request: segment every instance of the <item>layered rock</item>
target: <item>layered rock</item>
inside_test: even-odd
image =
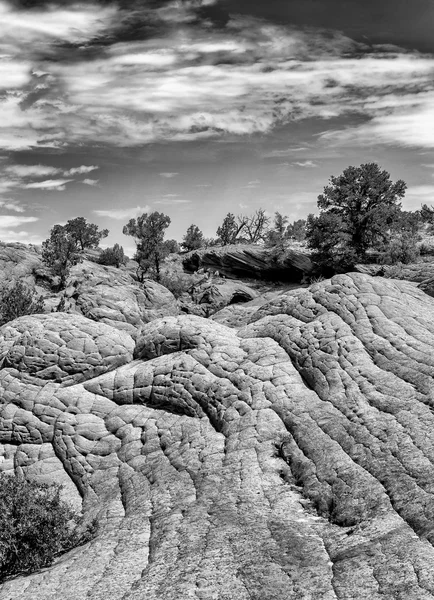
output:
[[[301,282],[305,276],[312,272],[313,266],[307,254],[289,248],[278,261],[272,251],[261,246],[237,244],[229,246],[208,248],[191,252],[184,258],[183,263],[184,268],[189,274],[202,268],[213,272],[217,271],[224,276],[231,278],[247,278],[297,282]]]
[[[213,314],[227,306],[246,303],[251,301],[258,297],[258,293],[252,288],[240,282],[229,281],[217,278],[206,279],[199,284],[192,286],[190,294],[194,303],[204,308],[204,316]]]
[[[61,464],[70,488],[78,491],[86,520],[96,517],[101,525],[95,539],[60,558],[50,569],[6,582],[0,589],[0,600],[90,599],[173,600],[180,598],[262,600],[404,599],[425,600],[434,597],[434,445],[432,434],[434,423],[434,300],[410,283],[350,274],[287,293],[256,309],[247,325],[238,330],[192,315],[164,317],[145,324],[136,342],[124,331],[80,317],[61,326],[57,315],[47,315],[41,340],[40,317],[26,317],[0,329],[0,443],[0,468],[49,477]],[[63,365],[60,379],[43,375],[55,364],[68,364],[68,353],[81,366],[75,372]],[[104,337],[109,329],[117,343],[103,355]],[[35,370],[33,347],[40,362]],[[113,353],[120,362],[108,362]],[[94,371],[102,360],[103,372]]]

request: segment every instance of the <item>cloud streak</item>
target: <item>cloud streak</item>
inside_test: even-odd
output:
[[[23,187],[27,189],[36,189],[52,191],[64,191],[66,188],[66,184],[72,182],[72,179],[59,179],[55,180],[45,180],[40,182],[36,182],[25,184]]]
[[[139,206],[121,209],[97,210],[93,211],[96,215],[116,220],[122,220],[132,218],[137,218],[140,214],[149,212],[150,208],[147,204],[146,206],[142,207]]]

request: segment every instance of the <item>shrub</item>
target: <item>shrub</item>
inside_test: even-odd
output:
[[[21,316],[25,315],[41,313],[44,311],[44,302],[42,296],[36,297],[35,291],[31,289],[18,280],[13,285],[4,288],[0,290],[0,326]]]
[[[420,254],[420,251],[417,245],[418,238],[410,232],[399,232],[391,241],[384,255],[384,263],[392,265],[398,263],[408,264],[416,261]]]
[[[421,256],[433,256],[434,254],[434,246],[431,245],[426,243],[422,243],[419,247],[419,252]]]
[[[186,233],[183,238],[182,244],[183,248],[187,251],[191,251],[196,250],[204,246],[204,237],[202,232],[197,225],[191,224],[188,229]]]
[[[61,485],[33,482],[19,477],[2,473],[0,477],[0,583],[7,577],[21,573],[28,573],[50,565],[58,555],[90,539],[92,528],[88,528],[84,534],[77,534],[78,516],[69,504],[60,499]]]
[[[101,253],[99,257],[98,262],[103,265],[115,266],[118,268],[122,265],[126,265],[127,259],[125,256],[123,247],[116,243],[113,247],[105,248]]]
[[[164,241],[165,232],[171,222],[170,217],[161,213],[155,211],[149,214],[145,213],[135,219],[131,219],[123,228],[123,234],[131,236],[135,239],[137,248],[134,258],[138,263],[137,275],[140,282],[143,282],[145,273],[150,270],[154,275],[156,281],[160,281],[160,271],[162,262],[173,250],[173,240],[168,241]]]

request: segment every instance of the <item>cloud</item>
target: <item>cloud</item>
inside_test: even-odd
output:
[[[159,141],[199,140],[227,135],[246,135],[269,132],[278,124],[310,118],[323,119],[359,115],[365,123],[347,130],[323,132],[322,140],[339,144],[377,140],[384,143],[434,147],[434,57],[400,50],[395,47],[378,47],[359,44],[336,32],[281,26],[237,15],[215,29],[198,18],[198,7],[206,8],[204,2],[170,2],[152,10],[149,3],[133,4],[129,12],[114,6],[79,5],[68,7],[51,5],[43,9],[19,9],[0,0],[0,80],[6,93],[0,96],[0,147],[9,150],[22,150],[37,147],[64,149],[71,145],[91,144],[132,147]],[[66,176],[88,172],[70,170]],[[297,149],[277,151],[283,156]]]
[[[0,230],[13,228],[18,227],[24,224],[38,221],[39,219],[35,217],[27,217],[4,215],[0,215]]]
[[[117,11],[112,7],[102,7],[94,3],[87,6],[83,4],[64,8],[52,6],[46,9],[24,10],[18,10],[12,5],[2,0],[0,0],[0,37],[2,44],[23,45],[32,42],[36,44],[36,50],[38,42],[49,40],[56,43],[60,40],[76,43],[85,42],[107,26],[115,15]]]
[[[65,177],[66,176],[70,176],[78,174],[86,174],[100,168],[97,166],[88,166],[82,165],[82,166],[74,168],[72,168],[64,172]]]
[[[159,173],[160,176],[164,178],[168,178],[168,179],[176,177],[180,173],[172,172],[162,172],[164,173]]]
[[[334,130],[323,132],[320,137],[323,141],[339,143],[345,145],[357,143],[371,145],[374,139],[376,143],[396,144],[402,146],[428,148],[434,147],[434,89],[416,94],[391,94],[385,98],[370,98],[366,100],[366,106],[373,117],[367,122],[354,127],[348,127],[342,130]]]
[[[21,206],[19,204],[16,200],[9,198],[0,198],[0,208],[4,208],[4,209],[16,212],[21,213],[25,212],[25,209]]]
[[[182,199],[175,197],[178,195],[167,195],[164,199],[155,201],[153,204],[158,205],[174,205],[189,204],[193,201],[190,200]]]
[[[39,182],[35,182],[26,184],[23,187],[27,189],[37,189],[55,191],[64,191],[66,188],[66,184],[72,181],[72,179],[59,179],[55,180],[47,180]]]
[[[298,166],[304,168],[316,168],[318,165],[312,161],[310,160],[304,160],[306,161],[294,162],[293,164],[294,166]]]
[[[91,186],[95,186],[99,183],[99,179],[85,179],[80,183]]]
[[[118,220],[128,219],[132,218],[136,218],[140,215],[144,213],[148,213],[151,208],[147,205],[143,207],[138,206],[129,208],[121,209],[97,210],[93,211],[96,215],[113,219]]]
[[[57,168],[39,164],[37,165],[22,165],[18,164],[9,166],[4,169],[8,174],[14,175],[18,177],[45,177],[51,175],[55,175],[63,172],[62,170]]]
[[[258,178],[257,180],[253,180],[248,182],[247,185],[241,187],[241,189],[256,189],[260,184],[261,182]]]
[[[262,154],[262,158],[276,158],[274,157],[280,158],[290,156],[296,152],[301,152],[305,151],[309,149],[308,147],[292,147],[294,148],[278,149],[268,151]]]

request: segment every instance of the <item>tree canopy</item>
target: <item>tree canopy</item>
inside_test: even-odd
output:
[[[392,224],[398,217],[401,207],[400,200],[405,196],[406,182],[399,180],[393,183],[388,172],[380,169],[377,163],[366,163],[359,167],[349,166],[340,176],[330,178],[330,183],[318,197],[319,216],[308,215],[306,234],[308,244],[316,253],[316,258],[322,262],[331,266],[337,264],[348,265],[364,261],[368,250],[377,248],[386,242],[391,233]]]
[[[109,247],[103,250],[100,255],[98,262],[103,265],[109,265],[114,266],[118,268],[122,265],[126,265],[127,259],[125,256],[123,247],[116,243],[113,247]]]
[[[42,259],[51,270],[54,275],[59,277],[59,290],[65,287],[67,278],[69,274],[71,267],[82,261],[82,254],[78,247],[76,237],[68,231],[68,229],[64,226],[56,224],[50,232],[50,237],[42,243]]]
[[[204,237],[202,232],[197,225],[192,224],[188,228],[186,233],[183,238],[182,245],[185,249],[185,250],[190,251],[195,250],[201,248],[204,244]]]
[[[229,245],[235,243],[238,234],[241,228],[237,221],[235,217],[232,213],[227,213],[222,223],[218,228],[216,234],[218,238],[222,245]]]
[[[149,214],[145,213],[136,219],[132,219],[123,227],[123,234],[131,236],[135,239],[137,251],[134,258],[139,263],[138,274],[139,279],[143,281],[144,274],[151,269],[155,271],[156,280],[159,281],[160,277],[160,269],[162,260],[170,253],[171,244],[164,241],[165,232],[171,222],[170,217],[162,213],[155,211]]]
[[[84,217],[76,217],[76,218],[68,220],[65,226],[65,231],[76,241],[78,249],[82,251],[86,249],[91,249],[96,248],[99,244],[100,240],[108,235],[109,232],[106,228],[100,231],[98,225],[90,223],[88,223]]]

